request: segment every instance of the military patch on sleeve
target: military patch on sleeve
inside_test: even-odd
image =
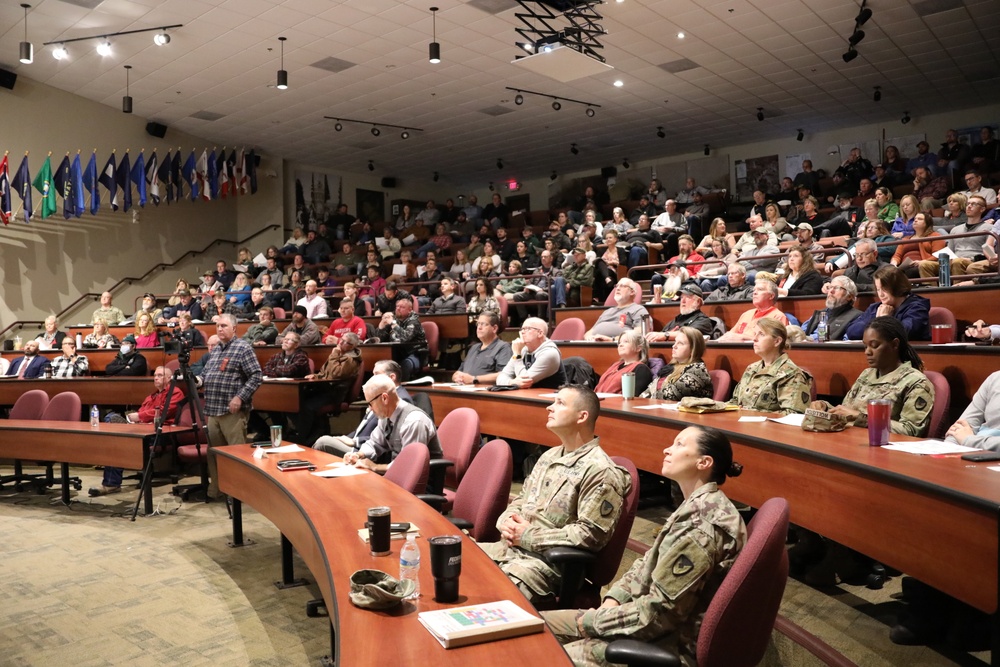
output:
[[[600,511],[602,516],[606,517],[610,515],[614,512],[614,505],[608,500],[606,499],[602,501]]]
[[[802,392],[801,397],[802,402],[805,404],[809,404],[811,401],[811,396],[810,394],[806,392]]]
[[[927,407],[927,402],[925,398],[919,395],[915,400],[914,405],[917,410],[925,410]]]
[[[672,573],[676,576],[683,576],[693,569],[694,565],[690,558],[685,554],[681,554],[674,562],[672,566]]]

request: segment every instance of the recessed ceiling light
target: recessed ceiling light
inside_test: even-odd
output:
[[[620,80],[615,80],[613,84],[615,87],[619,87],[619,88],[624,86],[624,82],[623,81],[619,79]]]

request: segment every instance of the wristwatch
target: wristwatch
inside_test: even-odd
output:
[[[474,375],[472,383],[474,385],[478,385],[479,383],[478,377]]]

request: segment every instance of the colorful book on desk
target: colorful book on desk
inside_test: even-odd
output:
[[[452,648],[541,632],[544,627],[544,621],[508,600],[501,601],[418,613],[418,621],[446,648]]]

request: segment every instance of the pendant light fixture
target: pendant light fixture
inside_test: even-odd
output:
[[[20,6],[24,9],[24,41],[21,42],[19,48],[19,61],[23,64],[31,64],[33,61],[33,44],[28,40],[27,33],[27,20],[28,10],[32,5],[23,2]]]
[[[283,65],[283,54],[284,42],[286,41],[286,37],[282,36],[278,38],[280,45],[280,68],[277,73],[277,77],[276,88],[280,90],[284,90],[288,88],[288,74]]]
[[[131,114],[133,109],[133,99],[129,93],[129,72],[132,67],[131,65],[124,65],[126,72],[126,93],[122,100],[122,113]]]
[[[440,45],[436,40],[436,13],[439,8],[437,7],[431,7],[430,10],[432,13],[432,24],[433,28],[432,36],[433,40],[429,45],[429,62],[433,64],[437,64],[441,62],[440,49]]]

